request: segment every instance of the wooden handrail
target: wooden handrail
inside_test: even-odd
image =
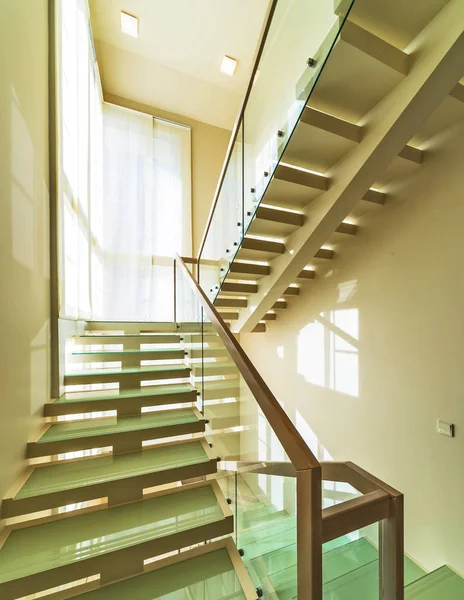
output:
[[[202,253],[218,201],[227,170],[242,121],[247,103],[251,92],[269,31],[277,4],[279,0],[270,0],[263,26],[258,47],[256,53],[251,74],[245,94],[243,98],[239,112],[234,125],[224,161],[209,214],[206,227],[204,232],[198,253],[198,258],[201,258]]]
[[[292,463],[274,463],[266,461],[246,462],[236,462],[245,470],[294,477],[296,472],[297,526],[297,569],[298,598],[302,600],[320,600],[322,596],[322,543],[341,536],[354,530],[376,522],[380,522],[379,583],[382,597],[386,600],[402,600],[404,596],[404,516],[403,497],[401,493],[352,463],[319,463],[306,444],[285,412],[189,270],[183,258],[176,256],[177,270],[182,272],[225,347]],[[349,482],[365,495],[322,510],[321,484],[323,475],[328,480]]]
[[[367,526],[371,524],[380,522],[390,516],[391,502],[391,498],[389,494],[382,490],[376,490],[362,496],[354,498],[327,508],[322,511],[322,539],[324,543],[342,536]]]
[[[296,471],[320,469],[319,463],[300,435],[296,428],[242,348],[224,322],[202,289],[193,277],[181,257],[177,256],[177,266],[184,274],[191,288],[199,299],[204,310],[242,376],[288,456]]]

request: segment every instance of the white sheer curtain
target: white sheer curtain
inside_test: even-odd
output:
[[[143,114],[104,103],[104,167],[103,196],[101,220],[101,245],[99,302],[94,302],[93,311],[97,317],[111,320],[166,321],[173,319],[173,256],[177,253],[191,255],[190,129]]]
[[[56,0],[58,143],[59,284],[60,288],[60,316],[77,319],[157,321],[173,320],[173,257],[176,252],[191,255],[191,219],[190,128],[154,118],[150,116],[103,103],[99,73],[94,52],[89,16],[88,0]]]
[[[101,179],[102,165],[102,98],[99,74],[94,52],[87,0],[57,0],[56,5],[57,72],[58,150],[58,204],[60,317],[90,318],[92,314],[91,283],[93,242],[98,235],[98,216],[102,193]]]

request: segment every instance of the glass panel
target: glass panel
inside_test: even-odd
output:
[[[345,3],[346,7],[342,14],[334,14],[334,4],[303,0],[296,0],[290,3],[278,3],[276,8],[250,96],[244,114],[245,229],[247,230],[304,109],[323,66],[337,37],[344,17],[351,6],[350,2]]]
[[[266,597],[272,597],[273,592],[280,598],[295,598],[297,591],[297,525],[296,502],[296,477],[279,475],[268,475],[257,468],[255,472],[239,471],[237,476],[238,502],[237,521],[238,545],[244,552],[244,560],[250,575],[256,587],[261,587]]]
[[[379,597],[379,575],[378,548],[374,540],[370,539],[364,530],[358,530],[323,544],[323,600],[338,600],[342,598],[348,600],[356,598],[369,598],[373,600]]]
[[[196,406],[203,414],[202,395],[202,328],[203,310],[200,303],[198,294],[194,291],[180,265],[176,262],[175,275],[175,298],[176,318],[177,328],[179,332],[183,334],[181,338],[186,355],[186,363],[191,369],[190,379],[192,384],[197,387],[198,399]],[[194,278],[195,276],[194,265],[190,265],[190,269]]]
[[[323,600],[347,600],[363,598],[374,600],[379,597],[380,581],[381,576],[379,568],[379,523],[375,523],[323,544]],[[408,557],[404,555],[404,581],[405,587],[418,580],[425,575],[425,571]]]
[[[244,552],[243,558],[255,586],[262,589],[266,597],[276,591],[275,585],[296,594],[297,580],[297,562],[296,539],[297,532],[296,497],[296,475],[293,466],[220,337],[214,330],[210,322],[205,317],[203,328],[203,369],[196,370],[197,377],[202,376],[201,386],[196,382],[197,389],[201,389],[202,406],[207,423],[206,435],[215,453],[220,459],[218,480],[224,493],[230,502],[235,515],[235,536],[237,547]],[[285,572],[273,582],[274,573],[280,576],[282,555],[286,559]],[[200,359],[192,358],[192,362]]]
[[[201,255],[201,284],[213,300],[216,296],[243,237],[246,233],[269,184],[285,150],[338,35],[352,2],[318,2],[314,0],[294,0],[290,2],[278,2],[274,13],[244,112],[237,138]]]
[[[212,301],[216,296],[220,286],[239,247],[243,234],[243,127],[240,126],[231,156],[218,198],[214,213],[201,255],[200,270],[200,280],[203,288]]]

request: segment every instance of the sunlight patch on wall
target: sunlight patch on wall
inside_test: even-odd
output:
[[[298,338],[297,369],[299,373],[310,383],[355,397],[359,396],[359,351],[358,347],[359,331],[359,309],[345,309],[343,310],[334,310],[321,313],[314,322],[308,324],[300,332]]]
[[[337,302],[340,303],[346,302],[352,298],[355,294],[357,290],[357,280],[353,280],[341,283],[340,283],[338,287],[339,291],[339,296]]]

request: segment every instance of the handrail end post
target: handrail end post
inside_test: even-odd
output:
[[[379,523],[379,567],[380,571],[379,575],[380,595],[381,600],[404,600],[404,496],[401,494],[391,496],[390,505],[390,516]]]
[[[320,466],[308,470],[297,471],[297,564],[298,596],[299,600],[322,600],[322,594],[322,470]]]

